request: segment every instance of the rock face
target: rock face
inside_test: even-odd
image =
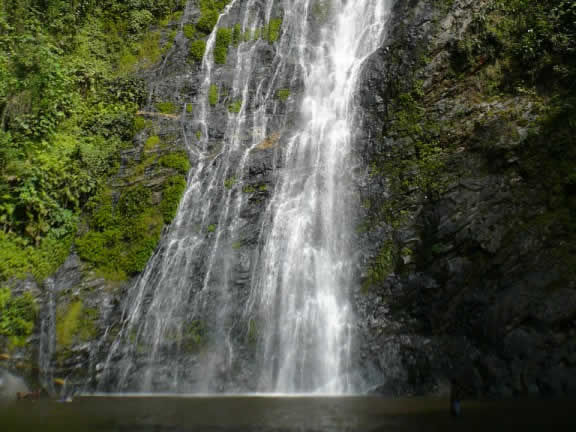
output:
[[[491,2],[455,1],[450,8],[430,1],[398,2],[387,45],[367,64],[360,100],[365,112],[358,151],[366,162],[368,172],[360,186],[365,204],[359,237],[364,263],[365,295],[357,295],[360,324],[365,336],[364,355],[371,382],[380,383],[379,392],[422,394],[439,390],[447,379],[461,380],[472,396],[549,395],[573,395],[576,391],[576,288],[569,247],[570,231],[551,205],[545,181],[522,171],[522,158],[530,158],[529,129],[535,127],[538,110],[536,100],[524,94],[501,94],[486,98],[486,89],[473,81],[483,74],[482,64],[457,76],[452,68],[458,42],[466,39],[472,19]],[[430,150],[444,156],[441,169],[433,165],[440,160],[430,156]],[[416,89],[405,86],[411,78],[416,84]],[[411,97],[419,100],[415,112]]]
[[[532,129],[537,128],[540,115],[538,101],[528,94],[503,94],[489,98],[476,80],[483,68],[454,73],[458,42],[466,38],[476,13],[483,10],[490,1],[466,0],[445,1],[414,0],[396,2],[385,45],[366,62],[357,100],[362,109],[354,152],[361,165],[356,181],[363,208],[358,209],[356,242],[358,257],[353,297],[357,322],[356,371],[371,393],[399,395],[441,393],[451,378],[461,382],[471,396],[504,396],[521,395],[556,396],[576,394],[576,284],[569,254],[574,250],[558,212],[552,212],[545,184],[524,173],[517,162],[527,156]],[[94,389],[101,378],[110,347],[121,328],[125,295],[138,278],[116,283],[99,276],[73,252],[61,269],[41,287],[26,281],[20,290],[42,290],[39,332],[28,347],[1,362],[12,369],[31,367],[24,374],[38,377],[46,388],[57,390],[54,378],[64,378],[86,389]],[[189,41],[179,32],[170,51],[158,66],[142,75],[151,94],[141,116],[151,122],[134,140],[134,148],[124,150],[119,175],[110,183],[118,196],[125,187],[142,184],[159,196],[163,182],[174,173],[154,161],[140,170],[146,157],[157,153],[157,157],[184,149],[188,140],[198,140],[197,131],[208,134],[207,144],[217,156],[219,143],[225,134],[227,109],[212,112],[207,129],[191,120],[196,106],[186,107],[197,96],[201,86],[200,66],[188,62]],[[229,273],[240,306],[247,300],[247,286],[259,245],[259,235],[277,168],[282,166],[278,150],[287,138],[281,133],[296,120],[290,114],[282,125],[273,115],[268,126],[272,132],[250,153],[242,186],[231,193],[248,195],[239,217],[242,242],[235,245]],[[215,371],[218,383],[234,379],[232,387],[249,388],[255,377],[250,367],[255,351],[248,344],[233,378]],[[275,54],[270,44],[257,43],[254,50],[254,70],[264,81]],[[225,65],[214,73],[215,82],[228,83],[233,72]],[[150,150],[145,142],[155,134],[166,146]],[[251,338],[251,329],[235,328],[231,338]],[[172,113],[159,112],[156,105],[168,101],[178,108]],[[190,369],[197,367],[196,352],[183,364]],[[223,208],[210,208],[216,225]],[[156,253],[169,253],[164,236]],[[56,328],[68,316],[73,329]],[[274,110],[290,110],[291,99],[285,104],[276,104]],[[228,20],[232,26],[241,12],[233,10]],[[194,7],[188,7],[185,20],[199,13]],[[286,76],[292,76],[295,65],[288,65]],[[292,91],[297,93],[300,83],[291,82]],[[216,158],[211,166],[216,171],[220,163]],[[197,279],[206,271],[199,267]]]

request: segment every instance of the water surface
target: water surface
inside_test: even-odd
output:
[[[388,399],[373,397],[265,397],[256,396],[214,397],[162,396],[118,397],[103,396],[77,399],[73,403],[62,404],[51,401],[23,401],[0,407],[0,430],[14,432],[24,431],[153,432],[247,432],[314,431],[345,432],[480,431],[484,432],[503,431],[576,431],[575,402],[571,401],[546,401],[467,402],[463,404],[463,417],[455,420],[447,414],[447,399]]]

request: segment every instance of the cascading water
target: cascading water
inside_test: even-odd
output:
[[[350,151],[354,125],[354,95],[362,63],[381,44],[391,0],[233,0],[220,16],[217,26],[241,24],[242,34],[250,34],[283,14],[282,31],[271,56],[268,41],[244,39],[230,54],[229,66],[217,67],[212,60],[216,31],[208,39],[193,122],[182,124],[194,165],[176,218],[148,266],[127,295],[123,325],[111,347],[100,381],[102,390],[212,392],[349,393],[359,389],[350,371],[353,319],[348,299],[353,262],[351,250],[354,197]],[[259,217],[258,233],[252,243],[245,239],[252,228],[244,215],[250,210],[251,170],[264,148],[269,153],[275,180],[265,195],[272,195]],[[225,112],[208,98],[217,89],[221,101],[242,101],[240,112]],[[289,88],[292,94],[287,104],[278,97],[279,89]],[[223,120],[227,122],[221,137],[212,125]],[[269,57],[264,66],[260,59],[265,55]]]

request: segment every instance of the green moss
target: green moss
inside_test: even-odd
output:
[[[269,43],[274,43],[278,40],[283,22],[282,18],[275,18],[270,20],[270,22],[267,28],[267,39]]]
[[[204,56],[206,48],[206,41],[202,40],[194,40],[190,45],[189,51],[191,59],[195,62],[201,62]]]
[[[395,252],[395,244],[391,241],[386,241],[383,245],[377,258],[372,262],[367,271],[367,274],[363,284],[363,290],[367,291],[374,287],[376,287],[381,283],[394,271],[396,263]]]
[[[2,347],[2,339],[6,340],[4,348],[11,349],[11,348],[24,346],[33,332],[37,311],[36,303],[34,298],[30,292],[26,292],[17,297],[13,296],[9,288],[5,288],[0,287],[0,347]]]
[[[241,249],[243,244],[242,243],[241,241],[237,241],[232,244],[232,249],[236,250]]]
[[[168,155],[162,156],[159,161],[161,166],[173,169],[185,175],[187,174],[190,168],[190,164],[188,156],[185,152],[176,152]]]
[[[72,344],[74,335],[75,335],[79,326],[83,307],[82,301],[75,301],[68,306],[67,309],[62,310],[57,316],[56,329],[56,339],[59,346],[66,347]]]
[[[230,189],[232,188],[236,185],[237,181],[236,177],[229,177],[231,178],[226,179],[224,183],[225,188]]]
[[[147,151],[151,151],[157,148],[158,146],[161,142],[160,138],[156,135],[152,136],[150,136],[146,141],[144,145],[144,150]]]
[[[252,185],[245,185],[242,190],[243,190],[244,193],[248,193],[249,194],[254,193],[258,190]]]
[[[286,102],[290,96],[291,92],[290,93],[290,89],[284,88],[280,89],[279,88],[276,92],[276,98],[281,101],[284,102]]]
[[[191,103],[187,103],[189,104],[186,104],[186,112],[188,113],[192,113],[193,111],[193,105]]]
[[[202,138],[202,132],[201,130],[197,130],[195,134],[195,135],[197,139],[197,140],[201,140]]]
[[[81,300],[76,300],[64,308],[60,308],[57,314],[56,321],[56,341],[61,348],[66,348],[76,342],[90,341],[94,338],[97,330],[96,325],[99,318],[99,313],[97,309],[89,308],[85,308]]]
[[[217,64],[226,64],[227,58],[228,48],[232,41],[232,29],[223,27],[218,29],[216,34],[216,38],[213,52],[214,58],[214,62]]]
[[[240,99],[233,102],[228,106],[228,110],[230,113],[234,113],[236,114],[240,112],[242,107],[242,100]]]
[[[186,187],[186,180],[181,176],[173,176],[165,184],[162,197],[161,207],[164,223],[171,223],[175,216],[181,199]]]
[[[209,225],[208,224],[206,231],[209,233],[214,233],[216,231],[217,227],[217,225],[213,224]]]
[[[219,89],[217,85],[213,84],[209,87],[209,92],[208,96],[210,105],[214,106],[218,104],[219,100]]]
[[[268,189],[268,185],[266,184],[262,184],[258,187],[258,191],[263,192],[267,191]]]
[[[174,114],[177,112],[177,108],[175,104],[171,102],[159,102],[155,104],[156,109],[161,113],[166,114]]]

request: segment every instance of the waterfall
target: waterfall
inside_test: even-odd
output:
[[[224,10],[208,40],[201,70],[194,120],[182,125],[193,163],[186,190],[175,219],[144,272],[128,292],[124,307],[123,325],[112,342],[100,381],[101,390],[171,392],[210,392],[349,393],[359,390],[350,369],[354,319],[349,301],[353,260],[353,208],[357,205],[353,188],[351,146],[354,136],[354,97],[363,61],[381,45],[391,0],[232,0]],[[217,66],[213,61],[217,27],[240,25],[243,34],[253,35],[275,18],[283,18],[279,40],[271,41],[244,38],[238,46],[230,48],[228,66]],[[247,216],[254,206],[251,168],[258,158],[266,158],[274,180],[260,188],[267,201],[255,219]],[[229,112],[227,104],[240,100],[240,108]],[[288,89],[290,96],[278,98],[280,89]],[[209,97],[218,88],[219,104]]]
[[[49,278],[45,281],[46,298],[42,310],[40,328],[38,356],[39,380],[45,390],[53,394],[55,393],[53,378],[53,357],[56,337],[55,334],[56,312],[56,305],[54,293],[55,288],[53,279]]]

